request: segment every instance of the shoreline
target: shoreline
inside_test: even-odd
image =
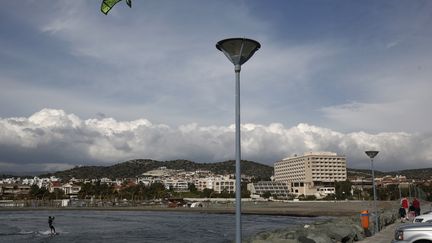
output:
[[[298,202],[269,202],[257,204],[249,203],[242,203],[242,214],[247,215],[268,215],[281,216],[304,217],[318,217],[322,216],[337,217],[353,216],[360,215],[361,210],[372,210],[372,201],[328,201],[324,202],[312,201],[300,201]],[[235,209],[233,204],[228,205],[211,205],[207,207],[197,208],[178,207],[174,208],[151,206],[107,207],[0,207],[0,212],[5,211],[44,211],[67,210],[119,211],[139,211],[162,212],[175,212],[196,213],[219,214],[235,214]],[[379,208],[385,209],[394,208],[396,201],[380,201]]]
[[[12,207],[8,208],[0,208],[0,212],[15,211],[137,211],[160,212],[176,212],[210,214],[235,214],[235,209],[204,208],[160,208],[138,207],[40,207],[36,208],[26,207]],[[253,210],[243,209],[242,212],[243,215],[268,215],[281,216],[304,217],[337,216],[332,214],[328,214],[325,212],[318,213],[320,212],[309,213],[305,212],[281,212],[277,210],[268,209],[260,210]],[[342,216],[347,216],[345,215],[339,215]]]

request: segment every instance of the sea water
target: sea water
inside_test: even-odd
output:
[[[140,211],[103,211],[81,210],[58,210],[56,211],[0,211],[0,242],[4,243],[11,242],[66,242],[119,242],[123,243],[134,242],[203,242],[207,243],[216,242],[233,242],[235,238],[235,214],[218,214],[196,213]],[[282,216],[254,215],[242,215],[242,223],[243,239],[259,232],[305,224],[324,219],[320,217],[314,218]],[[55,216],[54,225],[59,235],[51,235],[48,224],[48,216]]]

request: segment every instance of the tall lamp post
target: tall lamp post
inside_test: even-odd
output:
[[[261,47],[260,43],[252,39],[240,38],[232,38],[219,41],[216,45],[217,49],[224,53],[227,58],[234,64],[236,81],[235,88],[235,142],[236,174],[236,242],[241,243],[241,169],[240,165],[241,157],[240,126],[240,75],[241,65],[248,61],[257,50]]]
[[[374,229],[374,233],[375,235],[378,231],[378,218],[377,203],[376,188],[375,184],[374,171],[373,160],[375,156],[380,152],[378,151],[365,151],[365,152],[370,159],[371,161],[372,180],[373,186],[374,205],[375,217]]]

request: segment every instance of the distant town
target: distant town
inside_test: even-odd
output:
[[[40,207],[49,206],[53,207],[119,206],[157,205],[167,207],[193,206],[197,205],[202,206],[203,202],[221,200],[230,201],[235,195],[235,183],[234,174],[219,174],[206,170],[198,170],[190,171],[183,169],[170,169],[166,167],[160,167],[146,172],[132,178],[77,178],[73,177],[67,180],[62,179],[55,176],[43,177],[36,176],[32,178],[10,177],[0,179],[0,207]],[[242,175],[241,196],[245,200],[370,200],[372,193],[372,181],[370,173],[364,172],[358,172],[348,175],[346,165],[347,158],[332,152],[309,152],[302,155],[295,155],[275,162],[273,175],[269,178],[259,178],[248,175]],[[396,200],[402,197],[417,197],[428,200],[432,199],[430,186],[432,179],[409,179],[404,175],[387,175],[375,177],[379,200]]]

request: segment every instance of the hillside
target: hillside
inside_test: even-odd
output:
[[[405,176],[409,179],[418,179],[422,180],[427,179],[431,179],[432,177],[432,168],[424,168],[420,169],[412,169],[393,171],[386,172],[378,171],[374,170],[375,176],[380,177],[388,175],[392,176],[401,175]],[[347,170],[348,177],[353,176],[362,176],[371,177],[371,170],[346,168],[348,169]]]
[[[235,174],[235,161],[228,161],[213,163],[197,163],[192,161],[184,160],[161,161],[145,159],[135,159],[109,166],[83,166],[63,171],[41,175],[42,177],[54,175],[55,176],[67,180],[73,177],[78,178],[101,178],[105,177],[110,178],[129,178],[138,176],[147,171],[156,169],[160,167],[166,167],[170,169],[190,171],[203,170],[207,170],[217,174]],[[253,176],[257,178],[268,178],[273,175],[273,167],[251,161],[242,161],[242,174],[249,176]],[[403,175],[410,179],[430,179],[432,176],[432,168],[426,168],[424,169],[416,169],[393,171],[391,172],[375,171],[375,177],[381,177],[387,175],[395,176],[398,175]],[[367,169],[359,169],[347,168],[348,177],[359,176],[371,177],[371,171]]]
[[[2,179],[16,177],[15,175],[5,174],[0,174],[0,179]]]
[[[347,176],[349,177],[358,176],[371,177],[371,170],[365,169],[359,169],[347,168]],[[382,176],[390,174],[388,173],[390,172],[385,172],[374,170],[375,176],[379,177]]]
[[[73,177],[78,178],[101,178],[105,177],[110,178],[129,178],[138,176],[147,171],[156,169],[163,166],[169,169],[181,170],[182,169],[186,171],[207,170],[217,174],[231,174],[235,173],[235,161],[229,161],[213,163],[198,163],[186,160],[159,161],[144,159],[137,159],[128,161],[110,166],[82,166],[63,171],[41,175],[41,177],[49,176],[53,175],[62,179],[67,180]],[[273,175],[273,167],[266,165],[250,161],[242,161],[242,174],[249,176],[253,176],[257,178],[268,178]]]

